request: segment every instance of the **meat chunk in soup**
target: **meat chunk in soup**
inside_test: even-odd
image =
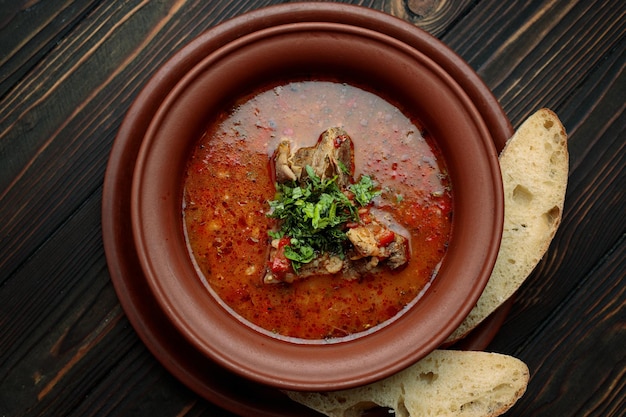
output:
[[[317,275],[329,275],[340,274],[345,279],[357,279],[364,275],[374,273],[383,268],[394,270],[406,265],[409,260],[409,242],[407,238],[396,233],[376,220],[367,209],[360,209],[365,215],[357,222],[346,223],[344,227],[346,252],[342,254],[319,253],[309,262],[304,264],[296,271],[289,267],[290,263],[285,254],[284,247],[289,245],[289,237],[273,240],[268,269],[264,279],[265,283],[291,282]],[[283,139],[278,146],[274,155],[275,178],[278,183],[294,182],[305,186],[310,174],[306,167],[310,167],[315,175],[322,180],[333,179],[344,194],[351,195],[350,186],[353,182],[354,168],[353,145],[351,138],[342,128],[334,127],[323,132],[315,146],[301,148],[292,154],[290,139]]]
[[[309,165],[321,180],[337,177],[336,182],[339,187],[344,188],[351,183],[354,170],[353,149],[353,142],[342,128],[334,127],[323,132],[315,146],[299,148],[292,156],[290,139],[283,139],[278,146],[274,156],[276,180],[280,182],[292,181],[296,180],[301,183],[305,182],[308,177],[305,167]]]
[[[277,182],[282,183],[289,181],[293,181],[297,180],[297,176],[292,169],[289,159],[291,155],[291,144],[289,140],[282,140],[279,144],[275,152],[274,158],[275,166],[275,174]]]
[[[264,278],[264,284],[271,284],[283,282],[290,283],[294,281],[303,279],[318,275],[331,275],[339,273],[344,270],[345,264],[343,259],[336,255],[332,255],[328,253],[325,253],[318,256],[310,262],[302,266],[297,273],[290,270],[288,270],[281,274],[270,270],[268,270]],[[275,250],[273,254],[274,258],[270,257],[275,260],[276,253]]]
[[[316,146],[309,148],[300,148],[294,156],[294,168],[299,174],[299,179],[301,182],[305,181],[308,175],[304,168],[308,165],[312,167],[316,175],[323,180],[337,176],[337,185],[341,188],[345,188],[351,183],[354,170],[353,153],[353,146],[352,141],[348,135],[343,129],[335,127],[327,130],[322,134]]]

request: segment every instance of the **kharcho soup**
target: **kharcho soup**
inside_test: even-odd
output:
[[[420,123],[379,95],[345,83],[317,80],[274,85],[243,98],[212,121],[192,151],[187,166],[183,204],[184,224],[188,247],[205,287],[234,313],[273,335],[313,340],[352,337],[392,319],[417,300],[435,277],[447,247],[451,227],[452,192],[444,161],[435,143]]]

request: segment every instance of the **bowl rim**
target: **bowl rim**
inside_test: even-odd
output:
[[[475,72],[451,49],[426,32],[403,20],[376,10],[359,6],[333,3],[296,3],[270,6],[242,14],[217,25],[195,38],[156,70],[129,107],[112,146],[104,178],[102,208],[103,244],[113,286],[124,312],[140,338],[162,365],[188,387],[203,397],[230,411],[246,416],[283,417],[305,415],[308,410],[286,400],[288,404],[280,401],[264,388],[252,383],[246,388],[253,391],[253,398],[226,387],[212,376],[215,371],[225,379],[234,378],[227,385],[235,383],[246,385],[246,381],[217,367],[211,372],[206,371],[211,361],[201,356],[200,367],[193,365],[187,355],[181,355],[178,345],[184,342],[179,338],[160,332],[162,326],[154,322],[154,314],[162,315],[153,302],[142,296],[145,284],[135,256],[133,243],[127,231],[129,227],[129,183],[139,145],[137,138],[145,133],[147,122],[152,116],[158,103],[172,86],[172,77],[186,71],[203,56],[218,46],[245,33],[267,25],[278,24],[293,20],[342,21],[352,24],[376,29],[420,47],[457,78],[478,104],[479,110],[486,120],[496,146],[500,151],[513,132],[513,128],[504,111],[491,91]],[[468,345],[469,349],[484,349],[496,333],[502,318],[485,333],[481,332],[478,344]],[[172,324],[164,323],[165,329],[170,329]]]
[[[460,305],[446,305],[446,313],[437,312],[446,316],[439,322],[444,330],[429,338],[419,349],[407,350],[409,346],[406,342],[394,345],[396,358],[390,363],[383,363],[377,355],[371,363],[376,363],[367,371],[362,371],[350,361],[341,368],[338,359],[351,352],[353,344],[371,345],[373,339],[386,337],[385,329],[403,320],[406,314],[387,326],[367,337],[330,345],[317,345],[315,354],[307,345],[295,345],[297,352],[293,350],[293,343],[286,347],[284,340],[267,337],[259,339],[255,336],[246,342],[259,343],[258,346],[249,345],[255,354],[264,356],[263,362],[275,357],[278,361],[268,361],[261,370],[258,361],[246,362],[249,352],[238,352],[236,344],[219,343],[215,347],[204,334],[189,324],[197,317],[194,311],[187,310],[190,304],[181,304],[189,294],[181,293],[169,284],[176,285],[176,280],[159,278],[163,269],[156,266],[162,258],[148,256],[152,241],[143,234],[150,228],[149,213],[142,204],[143,189],[144,163],[150,156],[163,123],[177,101],[195,81],[200,74],[204,74],[222,54],[228,55],[232,49],[237,51],[240,45],[248,45],[250,41],[262,40],[269,35],[292,33],[311,30],[319,23],[296,23],[261,30],[245,36],[219,49],[204,59],[179,81],[160,106],[144,138],[138,157],[132,186],[131,205],[133,232],[140,261],[150,287],[160,305],[179,331],[199,350],[230,370],[253,380],[285,389],[304,389],[311,390],[340,389],[364,384],[395,373],[424,356],[437,347],[456,328],[471,309],[487,283],[493,263],[488,260],[482,266],[477,281],[473,283],[468,295]],[[454,80],[446,81],[457,87],[464,97],[466,109],[473,115],[484,146],[493,148],[493,144],[487,128],[479,113]],[[366,31],[369,35],[397,45],[397,40],[370,30],[333,23],[323,23],[324,30],[345,30],[362,36]],[[498,169],[494,171],[494,156],[497,168],[497,155],[494,148],[489,156],[492,180],[501,186]],[[233,323],[222,324],[221,319],[210,324],[216,326],[225,334]],[[502,206],[498,200],[497,184],[493,184],[496,198],[493,204]],[[317,359],[311,362],[302,363],[296,356]],[[341,370],[338,377],[328,380],[330,371],[336,375],[337,368]],[[405,340],[416,341],[416,332]],[[322,379],[309,379],[312,372]],[[455,315],[448,314],[452,308],[456,308]],[[497,233],[497,224],[491,234]],[[159,253],[167,257],[167,251]],[[326,367],[323,373],[319,367]]]

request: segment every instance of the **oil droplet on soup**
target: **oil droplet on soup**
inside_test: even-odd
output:
[[[398,108],[379,96],[351,85],[328,81],[303,81],[274,86],[241,99],[212,122],[193,150],[188,161],[184,192],[183,216],[188,246],[207,291],[215,295],[237,315],[272,334],[305,339],[322,339],[352,337],[394,318],[418,298],[428,283],[433,279],[446,251],[451,226],[452,192],[444,162],[433,141],[417,121],[408,117]],[[409,240],[410,254],[408,264],[399,271],[381,271],[353,280],[346,280],[337,275],[315,276],[293,282],[268,285],[263,283],[272,239],[267,235],[277,221],[268,217],[269,201],[274,199],[276,190],[271,170],[271,157],[281,139],[290,138],[293,149],[315,145],[321,133],[335,125],[348,132],[354,144],[355,179],[365,173],[373,178],[383,192],[375,199],[373,211],[378,218],[389,217]]]

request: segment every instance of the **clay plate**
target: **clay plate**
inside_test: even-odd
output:
[[[232,40],[265,27],[297,21],[314,21],[337,22],[372,29],[396,38],[425,53],[459,81],[479,108],[498,150],[513,132],[508,119],[491,93],[474,72],[460,58],[434,38],[406,23],[387,15],[364,8],[333,4],[293,4],[262,9],[239,17],[214,28],[187,46],[157,72],[129,110],[112,150],[105,180],[103,202],[103,235],[110,272],[121,303],[134,327],[144,342],[164,366],[180,380],[200,395],[226,409],[244,416],[312,416],[317,414],[288,400],[279,391],[234,375],[199,353],[170,323],[152,297],[139,264],[130,232],[130,185],[136,159],[142,140],[159,105],[181,77],[212,51]],[[507,312],[504,308],[462,344],[463,349],[482,349],[487,345],[497,330]]]

